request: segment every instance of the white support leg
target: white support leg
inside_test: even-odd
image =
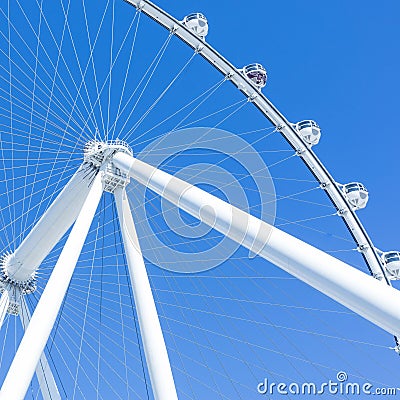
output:
[[[0,400],[23,400],[54,324],[64,297],[69,285],[72,275],[97,208],[103,191],[102,175],[98,173],[94,180],[87,197],[81,209],[67,241],[63,249],[33,314],[31,320],[4,381],[0,393]]]
[[[4,288],[0,300],[0,330],[2,326],[7,312],[10,300],[9,297],[9,293],[8,289]]]
[[[40,388],[42,394],[43,400],[62,400],[60,395],[52,372],[46,356],[44,351],[41,356],[38,364],[36,368],[36,374]],[[21,305],[20,316],[21,322],[25,332],[30,322],[31,315],[24,296],[21,299]]]
[[[7,276],[16,281],[25,281],[29,280],[43,260],[72,225],[75,221],[82,206],[90,190],[90,182],[93,177],[88,175],[83,166],[81,166],[33,228],[15,251],[9,258],[5,266]]]
[[[114,192],[122,234],[133,291],[146,359],[155,400],[177,400],[177,395],[168,355],[156,308],[147,273],[136,232],[132,216],[125,189],[121,188],[117,188]]]
[[[356,269],[312,246],[246,213],[214,196],[171,175],[123,153],[117,153],[113,159],[114,164],[133,178],[190,214],[208,224],[218,231],[313,287],[377,325],[396,336],[400,336],[400,292],[393,288]]]

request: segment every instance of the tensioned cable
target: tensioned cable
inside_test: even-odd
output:
[[[60,43],[58,43],[43,11],[39,8],[44,22],[57,50],[57,60],[55,66],[45,47],[41,42],[41,48],[54,70],[53,78],[51,78],[45,67],[42,67],[43,71],[48,75],[52,83],[52,88],[50,91],[52,100],[54,96],[54,88],[56,88],[65,99],[64,90],[73,101],[73,97],[61,76],[59,74],[58,70],[61,60],[79,96],[87,112],[88,112],[84,99],[81,96],[70,69],[69,64],[64,57],[61,50],[64,42],[65,44],[66,29],[68,25],[68,18],[70,6],[70,0],[68,0],[67,9],[66,11],[63,7],[63,26],[61,34]],[[26,14],[19,0],[16,1],[34,35],[37,35],[31,24],[29,18]],[[55,81],[57,77],[59,79],[64,89],[59,88]],[[83,120],[83,115],[78,111],[79,117]],[[68,99],[66,99],[68,105],[72,106]],[[38,0],[35,0],[37,5],[39,6]],[[24,40],[25,45],[28,46],[25,42]],[[49,102],[49,108],[51,103]]]
[[[150,399],[148,384],[146,375],[145,370],[143,352],[143,348],[142,350],[140,335],[137,322],[137,313],[135,313],[135,307],[133,301],[133,295],[131,286],[128,278],[129,274],[127,268],[127,262],[125,252],[122,252],[123,256],[123,260],[129,293],[133,319],[134,321],[136,335],[138,344],[142,370],[146,390],[147,398]],[[118,223],[119,229],[115,230],[115,232],[118,231],[119,235],[119,242],[123,244],[122,236],[119,219],[118,218]],[[116,214],[115,207],[116,207],[115,203],[115,199],[113,199],[113,218],[115,222],[115,212]]]
[[[50,94],[49,100],[55,99],[59,108],[64,109],[63,102],[56,97],[54,93],[54,89],[56,88],[60,94],[64,97],[65,101],[68,105],[72,105],[66,97],[65,98],[64,92],[70,95],[72,100],[72,97],[69,92],[60,76],[59,76],[55,67],[45,49],[41,43],[41,48],[45,54],[55,70],[55,76],[51,77],[45,66],[38,59],[38,64],[46,75],[55,83],[50,90],[47,86],[39,76],[36,78],[49,90]],[[10,45],[16,53],[21,59],[29,70],[33,72],[33,70],[29,63],[15,47],[11,42]],[[22,36],[13,24],[13,30],[17,33],[17,34],[24,44],[27,50],[34,56],[34,54]],[[64,85],[64,90],[58,87],[54,80],[58,77]],[[16,64],[14,60],[9,60],[25,75],[27,74]],[[36,33],[30,24],[30,26],[35,36]],[[47,22],[44,15],[43,13],[43,21]],[[81,114],[79,117],[83,120],[83,116]],[[44,93],[45,93],[43,89],[39,89]],[[3,33],[0,32],[0,34],[4,37]],[[26,14],[25,17],[29,23]],[[47,23],[48,30],[50,29]],[[61,51],[61,48],[58,49]]]
[[[117,123],[135,95],[140,86],[148,75],[149,75],[146,82],[134,104],[125,120],[125,122],[119,132],[118,136],[124,129],[126,125],[130,119],[152,78],[159,65],[172,38],[172,33],[170,33],[153,59],[148,68],[126,102],[119,114],[117,115],[113,124],[110,128],[110,130],[115,128],[114,127]]]
[[[122,101],[124,97],[129,74],[131,70],[131,64],[136,43],[136,40],[139,26],[141,14],[140,10],[137,10],[138,15],[136,24],[133,37],[130,51],[127,65],[125,73],[124,80],[121,91],[121,93],[118,104],[115,121],[109,131],[112,129],[113,132],[109,136],[115,140],[116,121],[121,109]]]
[[[135,136],[134,140],[136,146],[142,145],[150,142],[158,138],[163,135],[154,135],[149,139],[138,142],[139,138],[140,139],[172,118],[177,115],[184,110],[203,97],[206,96],[206,98],[201,101],[192,112],[196,109],[213,95],[222,85],[226,79],[224,78],[206,90],[189,102],[185,104],[175,112],[166,117],[161,121],[155,125],[151,128],[139,135]],[[173,128],[170,132],[174,131]]]
[[[109,74],[108,95],[107,118],[106,127],[106,131],[104,132],[105,138],[107,141],[108,139],[108,134],[110,119],[111,98],[112,76],[113,67],[114,63],[113,58],[114,40],[115,28],[115,2],[113,2],[112,5],[112,13],[111,32],[110,55],[110,65]],[[135,17],[134,16],[135,19],[138,14],[136,10]],[[132,20],[130,27],[132,27],[133,23],[133,21]],[[118,54],[117,53],[116,58],[118,58]],[[129,397],[129,391],[128,393],[128,399]],[[128,32],[130,29],[129,27]]]
[[[162,99],[168,91],[187,68],[197,54],[197,52],[194,52],[187,62],[183,66],[170,82],[167,86],[156,99],[148,108],[146,111],[126,134],[123,140],[129,141],[131,137],[136,130],[150,113]]]
[[[66,121],[52,110],[50,110],[47,117],[43,117],[38,111],[34,110],[34,114],[36,119],[40,119],[49,125],[57,127],[60,130],[65,130],[62,128],[53,121],[49,121],[49,114],[55,119],[59,121],[65,125]],[[13,88],[20,93],[20,95],[25,97],[29,100],[29,94],[32,94],[31,90],[16,77],[14,75],[14,82],[18,83],[21,87],[16,86],[13,82]],[[24,101],[14,95],[13,99],[15,107],[20,110],[28,112],[29,109]],[[41,99],[37,97],[34,101],[35,105],[40,108],[45,109],[47,104]],[[79,133],[70,123],[69,129],[73,132]],[[79,127],[79,124],[72,117],[71,122],[72,122]],[[0,88],[1,92],[8,94],[3,88]],[[49,133],[50,131],[41,127],[39,130],[44,130]],[[60,111],[64,113],[68,116],[67,112],[61,109]],[[5,80],[5,77],[0,76],[1,80]],[[0,96],[0,99],[4,100],[4,96]],[[39,92],[40,88],[37,84],[37,89]],[[0,69],[5,68],[0,65]],[[15,68],[20,68],[17,64]],[[28,77],[29,81],[31,79]],[[2,107],[3,111],[5,109]]]
[[[60,4],[63,11],[66,17],[66,24],[67,30],[69,34],[70,40],[73,50],[79,71],[81,77],[81,81],[78,90],[78,96],[83,86],[87,98],[89,103],[90,113],[83,101],[83,103],[86,110],[90,118],[91,117],[93,108],[87,84],[86,83],[86,74],[89,68],[89,60],[87,63],[83,72],[82,67],[79,58],[73,35],[71,29],[68,19],[68,15],[70,3],[70,0],[69,1],[67,10],[65,10],[62,0],[60,0]],[[97,121],[95,117],[92,118],[95,130],[98,130],[98,126]],[[77,105],[75,100],[71,113]],[[83,130],[87,126],[86,121]],[[94,56],[92,51],[90,57]],[[99,25],[98,32],[99,32],[101,28]]]
[[[124,46],[129,33],[132,26],[135,21],[137,13],[136,13],[134,18],[131,22],[130,26],[127,31],[123,39],[115,58],[110,66],[109,72],[108,73],[104,80],[102,87],[98,91],[98,86],[97,82],[96,73],[94,72],[95,81],[96,85],[97,97],[93,105],[92,109],[91,114],[94,113],[94,107],[99,104],[99,109],[101,110],[100,99],[103,92],[107,85],[107,81],[110,81],[112,74],[113,69]],[[102,111],[100,110],[101,115],[102,123],[104,127],[103,132],[105,140],[107,140],[107,134],[108,130],[107,126],[109,122],[104,123]],[[92,56],[92,64],[95,72],[94,61]],[[109,85],[110,88],[110,82]],[[93,48],[94,50],[94,45]]]
[[[26,160],[26,164],[24,186],[23,197],[26,198],[27,178],[29,165],[29,161],[31,140],[32,128],[33,120],[34,100],[36,96],[35,92],[36,88],[36,79],[38,66],[39,48],[40,37],[41,35],[42,19],[41,12],[40,14],[38,26],[38,36],[36,48],[35,64],[34,71],[34,78],[32,94],[31,110],[30,115],[29,128],[27,149]],[[25,203],[23,201],[22,210],[22,214],[24,213]],[[21,218],[20,225],[20,231],[22,231],[22,225],[23,221]],[[41,0],[40,8],[42,11],[43,0]]]
[[[10,60],[11,56],[11,30],[9,18],[10,18],[10,0],[7,0],[7,11],[8,21],[7,25],[8,43],[8,56],[9,62],[8,60],[9,78],[9,100],[11,120],[10,123],[10,133],[12,133],[13,127],[12,117],[13,113],[12,90],[12,65]],[[11,226],[11,238],[14,239],[15,237],[15,227],[13,223]],[[15,209],[13,214],[9,208],[9,212],[10,222],[13,222],[12,216],[15,215]],[[6,190],[8,194],[9,188],[8,179],[6,179]],[[11,199],[9,195],[8,197],[9,204],[11,204]],[[11,174],[14,179],[14,173],[12,169]],[[11,140],[13,144],[13,139],[11,135]],[[2,150],[2,155],[4,158],[4,153]],[[11,166],[13,167],[13,162],[11,162]],[[14,184],[12,184],[12,188],[14,188]],[[4,160],[3,165],[5,168]],[[12,199],[14,196],[12,193]],[[7,176],[6,173],[5,171],[5,176]]]

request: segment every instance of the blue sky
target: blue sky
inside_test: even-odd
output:
[[[210,22],[210,34],[207,40],[237,66],[259,60],[269,72],[269,81],[265,91],[273,103],[291,120],[312,118],[318,121],[323,130],[323,137],[316,151],[339,183],[357,179],[364,182],[370,191],[371,199],[367,209],[362,212],[362,217],[377,245],[389,248],[398,246],[398,226],[400,222],[398,208],[391,194],[399,172],[396,163],[399,138],[396,132],[398,109],[398,94],[400,90],[398,44],[399,27],[397,19],[399,2],[386,0],[379,3],[371,1],[336,2],[294,1],[260,2],[249,7],[237,2],[192,1],[190,6],[163,1],[158,3],[177,17],[185,15],[190,9],[204,11]]]
[[[193,53],[173,37],[148,84],[141,78],[169,35],[144,16],[133,20],[136,11],[123,2],[115,2],[115,21],[112,25],[112,2],[71,2],[68,32],[61,47],[63,56],[54,75],[67,0],[43,4],[46,23],[40,17],[37,0],[21,3],[10,0],[11,24],[7,24],[8,5],[1,6],[0,27],[1,157],[1,240],[2,250],[14,250],[81,162],[83,143],[96,136],[126,139],[141,159],[155,155],[145,147],[180,125],[186,115],[188,127],[219,127],[246,141],[261,155],[273,178],[277,195],[277,226],[367,271],[340,219],[312,177],[282,138],[272,133],[271,125],[228,83],[223,84],[207,102],[187,116],[191,106],[175,116],[166,119],[223,78],[197,55],[145,120],[140,119]],[[212,231],[193,239],[170,230],[170,218],[179,216],[187,229],[203,229],[185,213],[166,215],[167,205],[132,182],[131,201],[171,361],[180,399],[258,399],[257,384],[267,378],[275,382],[325,382],[345,370],[351,382],[371,382],[376,387],[398,387],[398,356],[388,348],[394,344],[391,336],[258,257],[250,258],[247,250],[239,249],[225,261],[228,246],[219,246],[222,236]],[[322,140],[314,149],[338,183],[362,181],[371,192],[368,207],[358,213],[377,247],[386,251],[400,248],[398,230],[400,215],[398,208],[398,95],[400,88],[399,23],[400,5],[395,0],[334,2],[292,0],[246,4],[234,0],[177,2],[158,0],[157,4],[179,19],[196,10],[205,13],[211,26],[207,41],[238,67],[258,61],[266,67],[269,79],[263,92],[289,120],[315,119],[322,128]],[[97,399],[97,389],[102,389],[101,398],[147,398],[148,372],[143,375],[141,347],[138,339],[120,236],[111,196],[107,194],[103,199],[82,254],[63,309],[46,351],[53,363],[64,398]],[[177,154],[161,142],[162,168],[191,181],[205,169],[207,173],[196,184],[242,207],[242,200],[224,190],[225,178],[219,179],[222,169],[244,190],[251,212],[258,216],[263,212],[260,202],[269,189],[257,186],[257,182],[234,157],[226,157],[229,149],[214,152],[194,147]],[[144,200],[152,231],[166,247],[194,256],[215,247],[214,257],[225,262],[210,271],[187,275],[170,272],[180,258],[163,260],[164,270],[155,264],[162,251],[150,240],[139,209]],[[1,380],[22,332],[17,319],[9,316],[1,332],[5,345],[1,355]],[[45,261],[38,278],[38,292],[27,300],[32,309],[36,303],[62,246],[58,246]],[[86,7],[90,39],[92,44],[104,10],[105,17],[91,61],[82,3]],[[127,38],[110,77],[110,53],[115,57],[126,33]],[[82,65],[89,65],[84,85],[80,87]],[[28,398],[36,398],[37,384],[33,384]],[[105,89],[97,102],[97,92],[103,81]],[[178,144],[186,131],[174,132]],[[66,365],[79,359],[78,368]],[[41,46],[36,44],[40,25]],[[207,172],[212,164],[222,168]]]

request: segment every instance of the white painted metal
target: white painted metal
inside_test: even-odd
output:
[[[38,364],[36,368],[36,374],[41,392],[42,394],[43,400],[62,400],[60,395],[52,372],[46,356],[44,351],[41,356]],[[22,296],[21,301],[21,310],[19,314],[24,331],[26,331],[30,321],[31,315],[24,296]]]
[[[5,287],[2,294],[1,293],[0,304],[0,330],[2,326],[7,312],[10,301],[9,296],[9,292]]]
[[[93,177],[93,174],[88,174],[83,165],[73,176],[69,182],[19,246],[15,252],[7,258],[5,268],[7,276],[13,280],[23,282],[29,280],[35,272],[43,260],[72,225],[74,223],[90,189],[90,182]]]
[[[356,209],[360,209],[365,208],[369,199],[369,194],[367,190],[364,185],[358,182],[351,182],[342,186],[343,193],[344,192],[346,197],[351,205]]]
[[[166,347],[157,312],[145,265],[141,251],[125,189],[119,186],[114,192],[125,250],[137,312],[146,359],[155,400],[178,400]]]
[[[394,335],[400,335],[400,292],[382,282],[371,277],[314,247],[242,211],[202,190],[126,154],[118,153],[113,158],[114,164],[122,170],[127,172],[130,177],[143,184],[193,216],[201,220],[220,232],[276,265]]]
[[[392,279],[400,280],[400,252],[398,251],[390,251],[382,254],[382,259],[390,276],[391,280]]]
[[[304,141],[294,127],[258,89],[253,83],[244,77],[242,73],[212,47],[196,35],[179,21],[148,0],[125,0],[153,19],[162,26],[171,31],[179,38],[194,49],[214,67],[224,75],[248,97],[253,103],[276,127],[297,153],[327,193],[329,198],[336,207],[363,255],[367,265],[372,275],[385,280],[389,284],[379,255],[367,233],[345,196],[325,167],[312,150]]]
[[[208,23],[206,18],[203,14],[199,13],[192,13],[184,18],[182,22],[187,28],[192,30],[195,34],[203,39],[207,36],[208,32]]]
[[[257,63],[254,63],[243,67],[242,72],[249,80],[253,82],[256,87],[260,90],[264,87],[266,86],[267,80],[267,74],[266,70],[262,65]]]
[[[309,120],[299,121],[295,126],[296,130],[297,130],[303,139],[309,146],[313,146],[319,143],[319,142],[321,135],[321,130],[317,123],[315,121]]]
[[[4,381],[0,393],[0,400],[23,400],[52,329],[64,297],[67,290],[77,261],[95,213],[103,191],[102,175],[98,173],[94,180],[87,197],[80,211],[66,243],[38,303],[31,320]]]

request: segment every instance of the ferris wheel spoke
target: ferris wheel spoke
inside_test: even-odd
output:
[[[198,290],[199,295],[202,296],[202,294],[200,293],[207,292],[207,286],[204,286],[202,289]],[[205,308],[208,310],[213,309],[213,310],[217,308],[218,304],[216,305],[209,305]],[[257,285],[258,289],[259,289],[265,292],[266,296],[269,296],[268,292],[264,291],[263,287],[259,285]],[[240,298],[246,299],[246,297],[247,297],[245,293],[241,291],[240,294]],[[292,313],[291,320],[293,319],[295,320],[297,319],[295,314],[293,315]],[[360,341],[358,341],[350,340],[350,343],[360,343]],[[319,332],[313,332],[317,337],[318,339]],[[321,321],[324,324],[326,324],[322,318]],[[328,351],[332,351],[332,349],[328,347]],[[349,340],[346,338],[342,338],[342,340]],[[176,279],[173,275],[172,277],[174,280]],[[243,263],[243,265],[247,267],[247,265]],[[288,297],[290,295],[286,294],[284,294]],[[260,311],[260,315],[263,315],[262,311],[261,313]],[[228,292],[232,291],[231,290],[231,289],[227,291]],[[245,313],[247,312],[244,309]],[[363,343],[366,344],[368,343]]]
[[[156,134],[156,135],[150,139],[146,139],[139,142],[139,140],[149,134],[172,118],[176,116],[184,110],[194,104],[199,100],[203,98],[200,104],[196,105],[195,109],[192,110],[191,113],[195,111],[202,104],[210,98],[222,85],[226,81],[223,79],[218,82],[206,90],[189,102],[185,103],[181,108],[169,115],[152,127],[139,135],[135,136],[135,141],[136,145],[140,145],[148,143],[161,136]],[[176,129],[174,127],[171,132]]]
[[[208,95],[187,114],[173,127],[172,131],[174,131],[180,129],[186,125],[181,125],[189,118],[193,115],[193,113],[197,111],[205,102],[209,100],[214,93],[219,89],[226,80],[226,78],[224,78]],[[222,111],[224,111],[229,108],[226,108],[213,113],[209,114],[203,119],[209,118],[207,117],[213,116]],[[191,125],[196,122],[191,122],[190,125]],[[227,106],[230,108],[232,106]]]
[[[149,107],[147,110],[139,119],[134,125],[126,134],[124,138],[124,140],[129,140],[135,131],[150,113],[162,99],[175,82],[177,80],[190,64],[194,58],[197,54],[197,52],[194,52],[190,58],[173,78],[167,86],[151,105]]]
[[[11,38],[11,30],[9,18],[10,14],[10,3],[8,0],[7,5],[7,15],[8,17],[7,26],[8,50],[7,48],[8,56],[8,70],[9,74],[8,91],[10,110],[11,119],[10,126],[10,131],[12,131],[13,125],[12,119],[13,111],[12,81],[12,64],[10,60],[11,48],[10,40]],[[8,216],[10,217],[10,221],[13,221],[15,216],[15,210],[8,209]],[[10,230],[12,240],[15,236],[14,224],[12,224]],[[14,194],[12,193],[11,195],[7,194],[9,204],[13,202]],[[5,156],[4,151],[3,144],[1,144],[1,152],[3,157]],[[7,193],[10,188],[8,181],[6,181],[6,189]],[[11,173],[11,177],[14,178],[14,172],[12,169]],[[11,186],[12,190],[14,187],[13,182],[12,180]],[[3,159],[3,169],[5,169],[5,163]],[[13,148],[13,138],[11,138],[12,146]],[[13,168],[13,160],[11,160],[11,165]],[[4,222],[4,217],[2,214],[2,219]],[[4,170],[4,174],[6,175],[6,173]]]
[[[35,54],[35,65],[33,74],[34,76],[33,82],[32,97],[31,105],[30,109],[29,128],[27,149],[25,169],[25,173],[24,190],[23,197],[25,198],[26,196],[27,178],[29,166],[29,159],[31,147],[32,128],[33,122],[33,118],[34,108],[36,93],[36,80],[38,68],[39,48],[40,38],[41,34],[42,20],[41,14],[40,16],[38,26],[37,42]],[[21,220],[19,229],[22,230],[22,218]],[[25,203],[23,203],[22,215],[24,213],[24,209]],[[42,8],[43,1],[41,1],[40,8],[41,10]],[[42,383],[40,386],[44,385]],[[42,389],[43,394],[44,393]]]
[[[107,111],[105,130],[104,135],[106,140],[108,140],[109,134],[110,117],[111,101],[111,92],[113,72],[113,67],[115,62],[118,57],[118,53],[116,56],[114,61],[113,58],[114,45],[115,37],[114,38],[115,31],[115,4],[116,3],[112,2],[112,9],[111,14],[112,12],[111,23],[111,36],[109,56],[110,60],[109,65],[110,65],[109,69],[108,88]],[[131,26],[134,24],[132,19]],[[135,17],[136,19],[137,12],[136,10]]]
[[[73,333],[79,337],[81,336],[80,329],[80,325],[72,318],[66,314],[62,314],[61,318],[65,321],[71,329]],[[96,343],[97,338],[88,332],[83,339],[83,343],[91,349],[91,350],[96,352],[97,350],[94,346]],[[103,344],[99,343],[99,345],[103,352],[109,353],[112,358],[120,363],[121,360],[118,359],[111,348]],[[81,319],[81,309],[69,304],[67,308],[71,314],[77,318]],[[106,333],[101,332],[102,336],[111,343],[114,349],[118,348],[121,350],[125,349],[121,346]],[[126,384],[125,376],[119,374],[109,362],[105,361],[106,366],[112,369],[122,383]],[[79,352],[79,345],[73,336],[62,327],[64,333],[68,335],[68,341],[74,344]],[[90,364],[91,367],[96,370],[96,366],[91,359],[87,358],[86,354],[82,354]],[[143,379],[135,370],[129,370],[129,372],[135,375],[139,379]],[[127,355],[131,357],[136,358],[134,354],[127,351]],[[106,381],[111,389],[113,386],[107,379]],[[82,367],[81,369],[87,378],[89,377]],[[105,375],[100,374],[101,379],[106,379]],[[95,385],[94,380],[91,383],[94,388]],[[133,387],[129,385],[129,390],[133,390]],[[120,334],[116,330],[113,334]],[[121,398],[118,393],[115,392],[117,396]],[[88,325],[92,325],[89,321]],[[92,339],[94,343],[91,342],[90,339]],[[77,357],[75,361],[79,361]],[[78,382],[75,378],[74,382]]]
[[[46,49],[45,45],[41,41],[30,21],[30,19],[24,9],[19,0],[15,0],[24,18],[33,34],[37,39],[43,52],[53,68],[54,72],[53,78],[48,72],[46,68],[39,62],[39,64],[50,80],[52,86],[50,92],[51,93],[49,107],[54,94],[54,88],[57,88],[60,94],[64,96],[64,91],[69,97],[71,101],[73,98],[68,88],[59,74],[58,69],[60,60],[62,60],[76,88],[77,87],[73,79],[73,77],[68,67],[68,63],[63,59],[61,49],[65,38],[66,18],[64,19],[63,28],[59,45],[48,22],[42,7],[43,3],[39,4],[38,0],[35,0],[42,21],[44,22],[53,42],[57,49],[58,55],[55,64]],[[14,27],[15,31],[21,39],[28,50],[29,47],[18,30]],[[56,83],[56,78],[59,78],[60,82],[63,86],[63,89],[59,88]],[[64,97],[68,105],[72,105],[67,98]]]
[[[209,373],[212,377],[213,385],[217,390],[217,392],[220,398],[223,397],[221,388],[214,376],[215,372],[210,369],[207,364],[206,359],[201,348],[200,347],[199,351],[203,361],[203,365],[207,367]],[[218,364],[220,370],[219,374],[221,375],[232,384],[234,388],[236,388],[237,383],[231,378],[224,364],[218,355],[215,353]],[[183,312],[181,312],[182,320],[185,325],[189,327],[189,331],[193,340],[196,340],[196,337],[193,331],[190,327],[190,325],[186,316]],[[200,323],[198,319],[197,320],[197,315],[195,311],[190,307],[189,308],[197,323]],[[169,304],[163,303],[158,297],[158,303],[163,310],[164,306],[169,306]],[[207,344],[213,349],[212,343],[207,336]],[[242,397],[239,391],[235,389],[235,392],[238,398],[243,398]],[[167,282],[169,286],[171,286],[168,281]],[[162,313],[165,315],[165,312]]]
[[[229,114],[228,118],[238,111],[239,110],[245,105],[247,104],[247,100],[243,99],[242,99],[220,109],[214,112],[212,112],[200,118],[190,122],[182,126],[179,122],[174,128],[174,130],[187,128],[192,126],[211,117],[215,116],[233,108],[235,108],[234,109],[233,113]],[[222,119],[219,124],[215,126],[212,127],[214,128],[218,127],[217,126],[222,124],[225,120],[226,119]],[[181,120],[184,121],[185,119]]]
[[[82,67],[77,50],[76,45],[72,31],[69,22],[70,0],[66,9],[62,1],[60,0],[60,4],[65,17],[65,26],[68,34],[75,58],[76,63],[79,71],[80,76],[79,78],[80,82],[78,87],[73,79],[63,55],[60,50],[60,56],[67,68],[77,92],[76,96],[75,96],[71,112],[71,116],[74,110],[77,106],[78,99],[81,100],[87,114],[93,124],[94,128],[98,131],[98,125],[96,119],[93,114],[93,106],[91,103],[91,99],[88,87],[86,83],[86,78],[90,63],[90,61],[93,56],[93,51],[90,52],[88,60],[84,69]],[[85,95],[89,106],[87,106],[81,93],[83,87]],[[87,126],[88,121],[86,120],[83,128],[84,130]],[[100,31],[100,25],[98,29]]]
[[[90,54],[88,63],[90,63],[93,75],[97,97],[97,99],[92,108],[91,113],[93,116],[97,104],[97,100],[98,100],[100,96],[98,87],[98,83],[95,65],[93,59],[93,55],[98,39],[109,5],[109,0],[104,9],[99,26],[98,30],[97,30],[93,44],[91,42],[90,30],[89,29],[85,1],[83,1],[82,6],[84,15],[85,25],[88,43],[90,50]],[[102,107],[98,104],[98,107],[100,115],[100,119],[102,127],[102,131],[105,131],[104,119],[102,111]],[[85,125],[92,116],[90,114],[85,122]],[[84,71],[86,72],[87,65]],[[97,129],[96,134],[97,136]]]
[[[115,137],[115,132],[117,124],[117,120],[119,117],[121,109],[123,99],[124,99],[125,92],[127,85],[129,74],[132,68],[131,67],[133,57],[133,53],[136,45],[136,41],[137,37],[141,14],[138,10],[137,13],[137,17],[136,24],[134,30],[131,47],[127,63],[127,67],[124,76],[124,78],[119,99],[118,104],[115,115],[115,121],[108,130],[113,132],[108,136]],[[136,18],[136,13],[134,18]]]
[[[94,112],[94,108],[98,105],[100,113],[103,129],[103,133],[104,137],[108,137],[110,114],[109,116],[110,103],[107,107],[107,121],[104,120],[102,109],[100,102],[103,91],[107,89],[107,82],[108,84],[108,92],[110,97],[111,86],[111,82],[112,72],[126,43],[128,37],[132,27],[135,21],[136,17],[140,13],[136,13],[123,39],[122,40],[116,55],[114,59],[110,61],[110,66],[107,74],[99,91],[97,77],[94,61],[92,56],[91,61],[95,83],[96,88],[97,96],[93,104],[91,114],[95,113]],[[87,26],[87,32],[89,44],[91,48],[93,53],[95,46],[96,41],[92,46],[90,42],[90,35]],[[85,17],[86,19],[86,12]]]
[[[48,111],[46,116],[44,118],[39,112],[35,110],[35,117],[44,121],[45,123],[43,130],[46,131],[46,120],[48,124],[49,124],[54,126],[55,122],[49,120],[49,114],[51,116],[65,125],[68,123],[63,119],[58,114],[53,111]],[[29,100],[30,89],[21,83],[22,89],[17,86],[13,83],[12,85],[20,95],[25,97]],[[13,99],[16,103],[16,107],[21,111],[28,111],[29,109],[23,101],[18,97],[17,98],[14,94]],[[34,101],[35,105],[39,106],[40,108],[44,110],[47,108],[46,103],[42,99],[36,98]],[[67,116],[69,116],[69,112],[62,106],[58,108]],[[73,126],[69,125],[72,131],[79,132]],[[79,124],[72,117],[71,121],[75,123],[79,128]],[[20,81],[13,76],[13,81],[19,83]],[[48,96],[45,91],[41,92],[46,96]],[[5,93],[4,89],[0,88],[1,91]],[[32,81],[32,79],[27,76],[28,79]],[[37,84],[37,88],[42,90]],[[65,128],[61,128],[60,130],[65,130]],[[17,65],[16,68],[20,68]],[[3,81],[5,79],[2,77]]]
[[[63,349],[65,348],[70,353],[69,356],[73,358],[76,363],[77,359],[71,348],[71,344],[76,344],[76,342],[71,334],[71,332],[66,330],[63,326],[61,326],[57,335],[63,345]],[[93,380],[83,368],[82,370],[83,374],[91,387],[95,389],[95,383]],[[66,321],[67,325],[73,333],[77,333],[76,327],[70,324],[65,317],[62,317],[63,320]],[[84,389],[77,382],[73,382],[82,396],[84,396]],[[101,375],[101,377],[110,389],[112,389],[112,387],[106,376]],[[74,373],[70,369],[69,373],[72,379],[74,378]],[[68,367],[69,363],[65,362],[66,367]],[[57,351],[60,353],[63,351],[59,350]],[[105,398],[101,396],[100,398]]]
[[[15,223],[19,220],[24,221],[24,227],[18,235],[11,241],[4,244],[4,248],[10,248],[14,247],[15,248],[22,240],[25,236],[27,231],[33,228],[34,225],[37,220],[39,212],[40,206],[34,205],[36,206],[30,207],[25,208],[24,212],[15,219]],[[30,213],[36,212],[36,216],[33,222],[28,223],[28,218]],[[52,200],[53,194],[46,197],[43,197],[42,201]],[[7,230],[7,228],[11,226],[11,223],[3,225],[5,226],[1,229]],[[70,169],[71,171],[76,170],[76,166],[72,166]],[[14,206],[19,203],[24,204],[23,201],[17,201]],[[56,182],[57,183],[46,187],[54,186],[60,182]],[[41,180],[43,181],[47,181],[47,177]],[[40,190],[36,193],[40,194]],[[64,174],[64,167],[62,172]]]
[[[65,110],[66,115],[69,115],[65,108],[62,101],[58,100],[54,93],[55,89],[57,89],[59,94],[62,96],[68,105],[72,105],[69,101],[69,99],[65,97],[64,92],[69,92],[64,89],[63,91],[59,86],[56,85],[55,81],[56,77],[61,78],[57,76],[57,70],[54,76],[52,77],[43,64],[38,60],[38,64],[41,68],[41,69],[48,78],[52,80],[52,86],[53,87],[49,88],[39,74],[35,74],[36,79],[42,84],[44,88],[37,86],[41,93],[49,98],[48,112],[50,112],[50,107],[52,100],[60,110]],[[10,55],[1,50],[1,53],[6,56],[9,60],[20,72],[24,76],[31,82],[33,82],[33,80],[14,60]],[[10,42],[10,46],[12,49],[24,63],[28,71],[30,71],[34,74],[35,72],[28,61],[22,56],[20,51]],[[25,47],[34,55],[28,45],[29,44],[24,43]],[[15,28],[15,30],[20,38],[21,36]],[[4,38],[4,34],[0,32],[0,33]],[[48,95],[45,90],[45,88],[49,93]]]
[[[139,82],[129,97],[120,111],[117,115],[110,129],[116,129],[116,126],[121,117],[129,106],[131,102],[134,98],[136,94],[140,87],[147,77],[147,79],[134,104],[130,108],[129,114],[125,118],[125,122],[119,131],[117,137],[124,131],[125,127],[130,119],[148,86],[161,61],[168,46],[172,38],[172,34],[170,33],[156,54],[145,72],[142,76]]]

